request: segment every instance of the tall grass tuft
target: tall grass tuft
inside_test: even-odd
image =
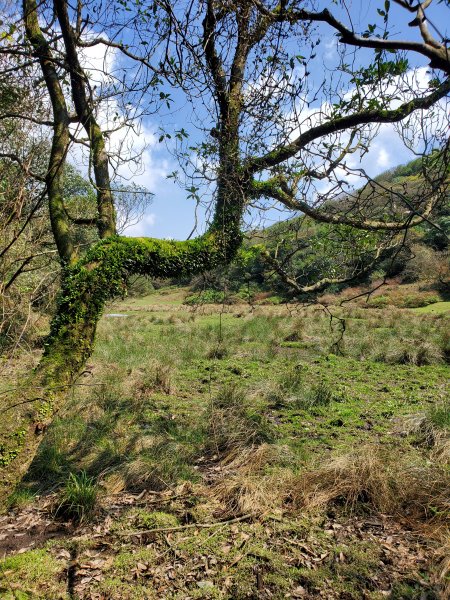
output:
[[[70,473],[66,482],[62,490],[60,502],[56,510],[56,516],[72,520],[78,523],[88,520],[93,516],[97,505],[98,491],[98,487],[93,478],[89,477],[83,470],[80,474]]]
[[[273,441],[275,437],[275,431],[273,425],[268,419],[265,413],[265,405],[249,401],[243,389],[234,385],[228,385],[223,387],[212,401],[207,412],[207,419],[208,425],[207,429],[206,452],[210,454],[220,454],[227,453],[246,447],[259,445],[265,442]]]
[[[436,427],[442,429],[450,431],[450,397],[441,401],[438,401],[428,412],[428,418],[431,423]]]

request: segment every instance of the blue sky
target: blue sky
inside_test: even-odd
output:
[[[177,163],[164,143],[158,143],[159,131],[162,126],[168,131],[184,128],[190,133],[192,141],[198,139],[198,133],[195,129],[192,107],[181,92],[172,90],[173,104],[170,111],[166,110],[145,119],[140,131],[131,135],[130,142],[139,148],[145,148],[141,168],[137,171],[125,166],[121,172],[129,179],[148,188],[154,195],[152,203],[147,209],[141,221],[126,230],[126,235],[183,239],[190,234],[195,224],[195,203],[186,192],[166,177],[177,168]],[[383,126],[364,160],[364,166],[371,176],[409,160],[412,156],[391,126]],[[383,19],[377,13],[377,9],[384,7],[384,1],[368,1],[354,0],[346,3],[346,8],[331,2],[318,2],[320,8],[327,7],[348,26],[350,16],[356,31],[363,31],[370,22],[382,25]],[[311,77],[318,82],[323,79],[325,67],[331,71],[337,59],[336,36],[328,25],[320,25],[319,30],[321,42],[317,49],[317,56],[311,66]],[[406,26],[412,15],[392,2],[389,18],[389,28],[395,38],[418,39],[417,29]],[[433,28],[433,24],[440,30],[446,28],[450,12],[445,3],[437,4],[428,11],[432,31],[438,37]],[[373,53],[367,50],[357,50],[357,61],[368,62]],[[410,65],[425,67],[428,62],[419,56],[410,55]],[[205,225],[204,209],[197,210],[198,226],[197,231],[201,232]],[[277,211],[271,211],[266,215],[268,222],[287,217]],[[112,54],[109,58],[112,65],[118,57]],[[202,109],[197,106],[197,113],[203,114]],[[439,31],[447,38],[449,32]],[[105,57],[90,57],[95,61]]]

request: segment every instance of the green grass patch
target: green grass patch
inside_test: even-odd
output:
[[[334,464],[340,456],[359,457],[368,448],[378,448],[380,456],[401,457],[415,472],[428,473],[432,448],[418,442],[418,436],[402,431],[401,425],[410,415],[425,414],[442,438],[449,427],[448,406],[444,401],[448,379],[446,318],[445,314],[418,314],[411,310],[348,307],[332,309],[346,321],[345,335],[322,311],[305,309],[292,316],[281,307],[256,307],[254,315],[237,306],[222,314],[170,306],[178,292],[169,290],[164,304],[162,292],[134,302],[135,309],[129,319],[101,319],[94,355],[66,407],[50,426],[27,477],[26,492],[17,491],[10,504],[16,506],[30,499],[30,494],[58,489],[62,497],[74,473],[84,473],[85,481],[71,482],[84,498],[83,489],[95,481],[111,493],[127,490],[164,491],[189,488],[184,506],[176,502],[133,508],[117,519],[110,531],[153,530],[191,522],[203,523],[247,510],[276,517],[286,510],[281,522],[271,519],[186,531],[149,539],[147,547],[135,546],[125,535],[115,550],[101,581],[92,585],[95,591],[111,598],[160,598],[156,582],[167,570],[165,560],[178,565],[174,581],[183,581],[183,587],[169,598],[245,598],[255,592],[256,572],[274,598],[283,598],[297,588],[312,596],[340,593],[342,597],[380,599],[371,575],[380,570],[378,547],[359,539],[344,547],[339,540],[329,540],[323,532],[326,511],[336,511],[345,498],[333,498],[315,522],[309,515],[306,523],[290,513],[297,489],[270,504],[270,498],[292,477],[300,485],[301,476]],[[57,582],[63,568],[48,550],[26,552],[8,563],[9,582],[35,597],[50,597],[43,590],[46,580]],[[213,484],[226,472],[221,494],[206,500],[196,493],[208,476]],[[422,593],[422,584],[413,578],[398,582],[396,595]],[[356,493],[356,514],[367,514],[376,505]],[[35,560],[34,578],[25,571],[29,560]],[[437,497],[425,509],[441,511]],[[85,500],[75,501],[71,492],[72,504],[83,506]],[[298,548],[305,543],[312,554]],[[121,303],[113,311],[123,312]]]
[[[64,573],[65,564],[58,560],[46,549],[36,549],[12,556],[0,561],[0,592],[1,598],[15,600],[41,599],[66,598],[66,591],[67,585],[63,578],[58,577]]]
[[[60,501],[56,511],[56,516],[71,519],[79,523],[90,519],[93,515],[97,505],[98,491],[94,478],[90,477],[83,471],[80,473],[70,473],[61,491]]]
[[[437,302],[420,307],[411,309],[414,313],[421,314],[444,314],[450,311],[450,301],[443,301],[441,302]]]

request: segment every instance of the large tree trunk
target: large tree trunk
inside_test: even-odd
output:
[[[7,413],[11,429],[0,438],[0,470],[2,474],[0,497],[12,489],[27,470],[36,453],[44,432],[56,414],[64,404],[68,389],[82,370],[93,349],[96,327],[106,301],[122,292],[130,274],[142,274],[154,277],[167,277],[204,271],[232,259],[241,241],[239,228],[242,205],[239,201],[240,210],[227,210],[226,227],[212,229],[202,237],[186,242],[163,241],[154,239],[113,237],[103,240],[93,247],[84,258],[74,265],[66,267],[57,309],[40,363],[32,377],[4,407],[2,412]]]

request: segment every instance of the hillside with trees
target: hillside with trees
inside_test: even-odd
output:
[[[433,223],[426,222],[411,230],[400,246],[387,247],[374,261],[374,251],[381,239],[380,234],[352,229],[347,226],[331,226],[325,223],[321,224],[306,216],[295,217],[260,230],[248,231],[242,248],[228,269],[220,268],[193,279],[173,280],[165,283],[188,285],[193,293],[187,297],[187,303],[259,301],[274,303],[291,301],[314,302],[324,294],[335,294],[347,290],[345,297],[351,299],[351,287],[362,286],[367,290],[363,299],[367,301],[374,290],[390,279],[400,285],[398,295],[402,296],[401,284],[415,284],[429,295],[417,293],[416,306],[427,303],[427,298],[446,298],[449,290],[448,243],[450,228],[450,213],[447,199],[436,213]],[[379,175],[376,180],[381,186],[396,185],[405,190],[409,197],[413,197],[420,186],[422,159],[417,159],[409,163],[396,167]],[[402,306],[413,308],[414,304],[405,286]],[[346,198],[334,200],[336,206],[345,205]],[[326,280],[318,288],[313,285],[321,277]],[[276,263],[270,256],[276,256]],[[378,201],[383,205],[381,196]]]

